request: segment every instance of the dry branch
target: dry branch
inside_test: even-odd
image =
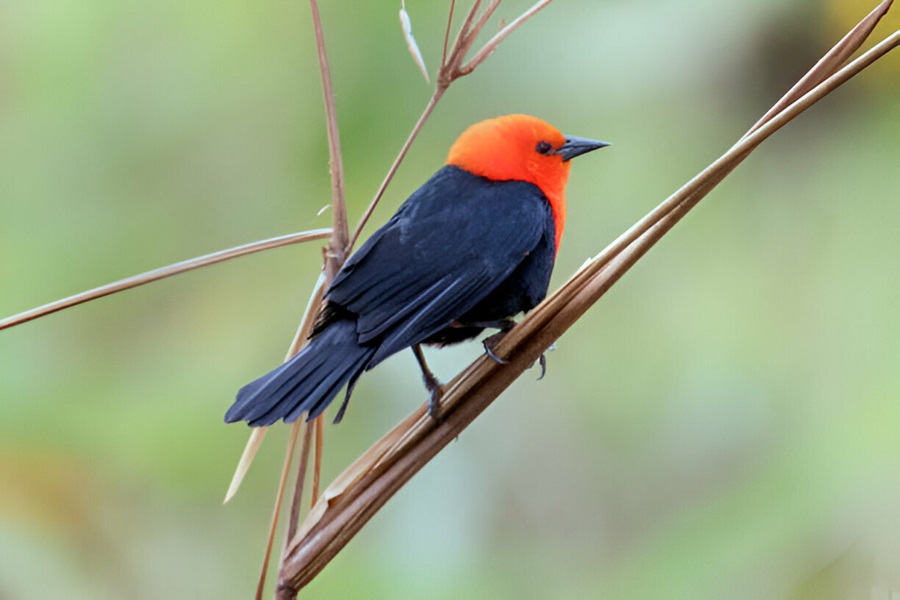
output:
[[[274,542],[275,533],[280,514],[285,489],[287,485],[292,457],[294,453],[297,439],[295,426],[295,433],[290,437],[286,452],[286,457],[282,467],[276,499],[271,518],[264,559],[257,585],[255,600],[261,600],[264,592],[266,576]],[[250,461],[261,443],[266,430],[261,428],[255,431],[260,432],[257,442],[253,435],[247,445],[254,448],[250,457]],[[305,464],[304,457],[308,451],[308,434],[304,439],[303,449],[301,453],[301,464]],[[234,480],[226,498],[226,503],[233,493],[232,488],[236,490]],[[235,478],[239,484],[240,480],[236,473]]]
[[[162,279],[250,254],[287,245],[323,239],[331,235],[331,229],[317,229],[277,237],[251,243],[180,262],[104,285],[0,320],[0,330],[8,328],[84,303]]]
[[[349,235],[344,190],[343,166],[334,95],[330,70],[319,12],[316,0],[310,0],[316,41],[317,53],[322,81],[329,147],[329,160],[332,189],[332,211],[333,217],[332,236],[325,262],[326,284],[331,281],[345,260]]]
[[[316,314],[322,301],[325,290],[345,261],[349,247],[349,231],[346,208],[342,157],[335,101],[330,69],[317,0],[310,0],[310,4],[323,92],[329,151],[329,163],[331,179],[333,226],[329,246],[323,250],[324,264],[324,277],[320,277],[310,299],[300,325],[286,356],[287,361],[306,345]],[[286,487],[287,475],[301,425],[298,421],[293,426],[273,509],[256,596],[257,600],[262,597],[281,506]],[[300,505],[308,462],[310,438],[313,433],[313,424],[309,423],[306,428],[287,530],[289,537],[296,529],[300,514]],[[256,428],[251,434],[226,497],[226,501],[236,492],[244,475],[248,469],[265,434],[265,428]],[[321,453],[317,451],[316,480],[318,476]],[[317,439],[321,437],[321,428],[316,428]],[[321,445],[321,441],[317,440],[317,450]]]

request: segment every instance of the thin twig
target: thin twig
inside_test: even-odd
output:
[[[487,22],[499,6],[502,0],[492,0],[491,4],[488,6],[472,27],[473,35],[472,33],[472,42],[482,29],[483,29]]]
[[[307,421],[297,420],[294,424],[294,428],[299,431],[302,427],[304,439],[301,449],[301,454],[298,473],[295,483],[294,498],[301,498],[303,494],[306,477],[306,472],[309,460],[309,455],[314,435],[314,421]],[[302,507],[298,501],[292,504],[291,514],[286,535],[285,549],[290,538],[296,534],[296,528],[299,521],[299,515]]]
[[[263,240],[187,260],[110,283],[0,320],[0,330],[8,328],[87,302],[169,277],[250,254],[278,247],[327,238],[331,233],[331,229],[316,229]]]
[[[817,62],[815,66],[794,85],[785,95],[750,128],[748,134],[753,132],[774,115],[778,113],[805,93],[820,83],[850,58],[868,37],[881,19],[889,11],[893,0],[884,0],[849,32],[827,53]]]
[[[282,475],[277,489],[273,515],[267,537],[267,543],[260,574],[257,592],[259,600],[267,576],[269,563],[278,521],[286,487],[285,482],[300,430],[301,421],[296,421],[292,427],[282,469]],[[324,274],[320,274],[308,301],[304,315],[286,355],[287,360],[299,351],[305,344],[312,329],[314,321],[313,317],[324,296]],[[226,502],[236,493],[265,435],[267,427],[253,428],[226,498]],[[308,450],[305,454],[301,453],[299,469],[303,473],[308,456]],[[289,520],[288,531],[296,530],[297,516]],[[302,495],[303,476],[298,476],[299,480],[295,485]],[[308,445],[308,434],[303,444]]]
[[[309,461],[309,456],[311,441],[313,434],[313,422],[307,422],[304,428],[303,441],[298,466],[298,473],[295,482],[295,487],[286,536],[281,558],[282,562],[286,554],[288,541],[295,532],[301,508],[299,499],[302,498],[306,476],[306,472]],[[287,588],[281,585],[280,579],[275,590],[275,599],[286,598],[292,598],[296,596]],[[292,440],[295,439],[302,426],[302,421],[298,420],[293,425],[293,431]],[[285,459],[284,472],[288,470],[293,449],[291,448]],[[274,527],[270,533],[270,547],[274,532]],[[279,498],[283,497],[284,490],[279,490]],[[265,575],[265,568],[261,580],[263,582]]]
[[[310,0],[310,5],[316,41],[316,45],[322,83],[328,135],[331,182],[333,223],[331,240],[328,249],[324,253],[324,278],[320,278],[288,354],[288,360],[305,345],[313,322],[313,316],[318,310],[324,291],[345,261],[348,245],[349,234],[344,189],[342,157],[335,102],[330,69],[317,1]],[[288,522],[288,538],[296,529],[301,509],[300,503],[306,474],[312,429],[309,423],[304,439],[302,453],[299,461],[297,479]],[[299,426],[294,425],[292,439],[296,437]],[[279,487],[278,496],[283,495],[284,489]],[[283,591],[279,588],[275,593],[280,596]],[[314,304],[312,298],[319,299]],[[318,461],[322,455],[317,454]]]
[[[321,466],[323,457],[324,441],[324,415],[320,415],[315,420],[315,455],[312,488],[310,502],[311,507],[319,497],[321,478]],[[291,539],[290,535],[287,539]]]
[[[441,66],[446,66],[450,64],[452,55],[467,51],[469,49],[464,45],[466,40],[469,36],[474,21],[481,4],[481,0],[475,0],[460,28],[456,38],[451,48],[450,56]]]
[[[279,481],[279,491],[276,495],[276,499],[272,514],[264,558],[255,596],[256,600],[261,600],[265,585],[265,580],[273,546],[274,540],[274,535],[277,528],[277,523],[279,518],[284,489],[286,486],[292,458],[296,441],[296,436],[292,436],[288,445]]]
[[[451,0],[446,30],[445,33],[441,61],[441,65],[446,64],[449,42],[449,39],[452,27],[452,23],[456,4],[455,0]]]
[[[325,266],[326,275],[329,283],[345,260],[349,234],[344,191],[344,183],[342,159],[334,95],[330,70],[318,7],[316,0],[310,0],[319,63],[323,88],[329,147],[329,159],[332,189],[332,210],[333,216],[332,237]]]
[[[604,265],[665,218],[673,213],[680,204],[687,203],[690,208],[696,195],[705,193],[710,186],[719,182],[729,165],[732,169],[765,139],[809,107],[892,50],[900,43],[900,32],[896,32],[804,94],[784,110],[773,116],[765,123],[747,133],[727,152],[619,237],[578,272],[572,279],[592,276]]]

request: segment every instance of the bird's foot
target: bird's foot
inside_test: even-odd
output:
[[[483,341],[483,346],[486,353],[490,358],[499,364],[507,364],[508,361],[498,356],[494,351],[495,347],[516,324],[516,322],[510,319],[502,319],[502,320],[480,323],[477,326],[495,328],[500,329],[497,333],[487,337]]]
[[[483,345],[486,355],[499,364],[503,365],[508,364],[508,361],[496,355],[493,349],[507,333],[507,331],[501,331],[488,337],[483,340]]]

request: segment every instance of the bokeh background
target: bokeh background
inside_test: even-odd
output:
[[[559,342],[543,382],[530,372],[393,499],[302,595],[306,598],[836,598],[893,599],[900,590],[900,277],[897,270],[900,222],[900,57],[893,55],[769,140]],[[262,238],[330,224],[327,152],[321,95],[308,6],[303,2],[197,1],[4,0],[0,10],[0,317],[164,264]],[[250,598],[255,586],[287,428],[273,429],[238,497],[225,508],[220,502],[249,432],[221,420],[237,388],[280,362],[321,264],[319,243],[255,255],[102,300],[0,333],[0,598]],[[613,147],[577,162],[569,186],[569,219],[553,287],[729,146],[874,3],[860,0],[556,2],[508,40],[475,74],[455,84],[425,128],[372,221],[377,225],[441,163],[452,140],[468,123],[499,114],[521,111],[541,116],[568,133],[612,141]],[[358,218],[431,93],[407,54],[398,21],[399,2],[321,2],[341,125],[351,220]],[[412,357],[406,352],[363,378],[343,425],[326,429],[326,480],[426,398]],[[438,62],[448,2],[409,0],[415,33],[432,73]],[[446,380],[480,353],[478,343],[428,355]],[[510,22],[530,3],[506,0],[497,15]],[[877,30],[881,38],[900,26],[896,13]]]

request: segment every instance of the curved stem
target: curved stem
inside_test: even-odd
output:
[[[329,147],[329,159],[331,178],[333,224],[330,251],[326,256],[325,270],[328,281],[332,279],[345,260],[348,236],[348,223],[344,190],[344,180],[342,158],[336,112],[334,93],[331,79],[331,75],[320,17],[316,0],[310,0],[315,36],[323,89]]]
[[[328,238],[331,234],[331,229],[317,229],[277,237],[259,241],[187,260],[120,280],[58,300],[0,320],[0,331],[74,306],[169,277],[250,254],[283,246]]]

